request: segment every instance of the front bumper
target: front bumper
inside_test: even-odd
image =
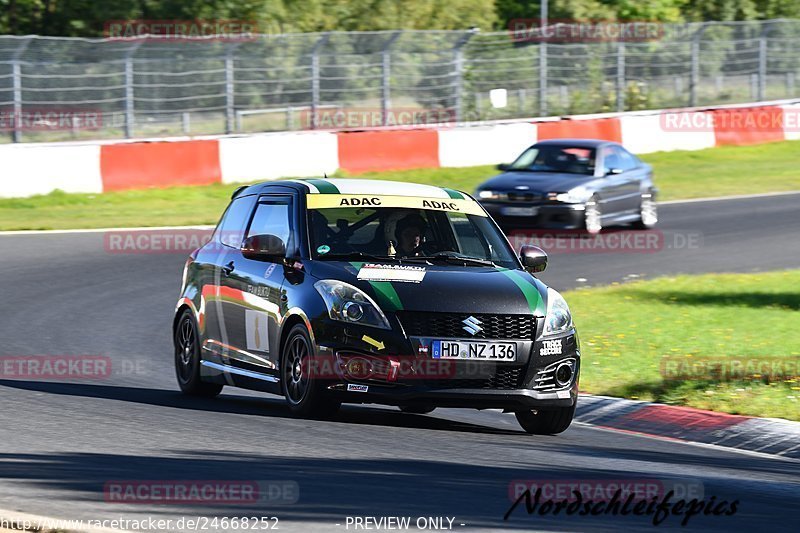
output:
[[[484,409],[495,408],[512,410],[569,407],[577,401],[580,367],[580,352],[578,334],[573,330],[564,335],[546,338],[547,346],[543,348],[543,340],[517,340],[517,359],[513,362],[432,359],[429,347],[432,339],[415,337],[407,338],[398,332],[371,328],[342,327],[334,323],[328,323],[324,334],[316,336],[318,354],[334,363],[335,375],[327,375],[324,385],[339,400],[346,403],[374,403],[392,405],[422,405],[436,407],[458,407]],[[555,380],[556,370],[563,365],[570,366],[571,377],[567,382]],[[541,319],[536,334],[541,334]],[[354,360],[359,362],[351,367],[348,363]],[[368,366],[370,372],[362,372]],[[351,373],[353,367],[359,371]]]
[[[499,201],[501,202],[482,202],[482,205],[497,223],[504,227],[530,227],[550,229],[579,229],[583,227],[585,206],[584,204],[551,203],[545,204],[524,204]],[[536,208],[536,215],[530,216],[523,215],[517,216],[507,214],[509,208]]]

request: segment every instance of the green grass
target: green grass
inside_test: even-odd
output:
[[[738,414],[800,420],[800,382],[796,379],[773,377],[756,373],[735,381],[707,375],[682,380],[664,379],[662,369],[665,361],[682,364],[700,363],[707,359],[746,363],[779,359],[794,365],[796,375],[800,358],[798,335],[800,328],[800,270],[752,274],[721,274],[670,277],[599,288],[580,289],[565,294],[580,332],[582,348],[581,389],[586,392],[673,404]]]
[[[209,224],[215,223],[225,206],[234,187],[229,184],[197,187],[182,187],[96,194],[66,194],[59,192],[23,199],[0,199],[0,230],[27,229],[50,229]],[[661,200],[682,199],[723,195],[800,190],[800,176],[796,161],[800,151],[800,140],[754,146],[714,148],[700,151],[664,152],[643,156],[644,160],[653,165]],[[481,182],[497,173],[493,166],[462,168],[423,169],[362,174],[356,177],[427,183],[471,191]],[[336,177],[352,177],[339,172]]]

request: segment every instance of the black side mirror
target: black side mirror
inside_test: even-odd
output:
[[[546,252],[537,246],[529,245],[523,245],[520,250],[520,259],[524,267],[527,271],[532,273],[545,271],[547,265],[548,259]]]
[[[497,169],[501,171],[506,171],[510,170],[511,166],[511,164],[506,163],[502,163],[497,165]]]
[[[609,168],[607,171],[607,175],[617,175],[622,173],[623,171],[622,169],[616,168]]]
[[[246,238],[242,246],[241,251],[244,257],[250,259],[273,262],[279,262],[286,258],[286,245],[278,236],[267,234],[255,235]]]

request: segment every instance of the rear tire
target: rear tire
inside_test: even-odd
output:
[[[573,419],[575,413],[576,405],[569,407],[558,408],[553,410],[538,411],[535,415],[533,411],[519,411],[515,413],[518,422],[523,429],[529,434],[542,435],[553,435],[561,433],[569,427]]]
[[[185,309],[181,315],[174,332],[175,364],[177,381],[182,392],[188,395],[211,398],[216,397],[223,389],[223,385],[203,382],[200,375],[200,345],[198,329],[193,313],[189,309]]]
[[[428,414],[434,411],[436,407],[430,406],[400,406],[399,408],[403,413],[414,414]]]
[[[316,365],[311,364],[314,355],[313,347],[308,330],[303,324],[297,324],[290,331],[282,350],[281,361],[281,372],[280,376],[282,390],[290,410],[294,415],[309,418],[327,418],[335,414],[341,406],[341,402],[334,399],[328,394],[323,385],[312,373]]]

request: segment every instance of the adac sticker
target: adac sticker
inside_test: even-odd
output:
[[[357,392],[368,392],[368,386],[366,385],[354,384],[349,384],[347,385],[347,389],[348,391]]]
[[[373,281],[389,281],[419,283],[424,279],[426,272],[424,267],[408,265],[387,265],[367,263],[360,268],[357,277],[360,280]]]

